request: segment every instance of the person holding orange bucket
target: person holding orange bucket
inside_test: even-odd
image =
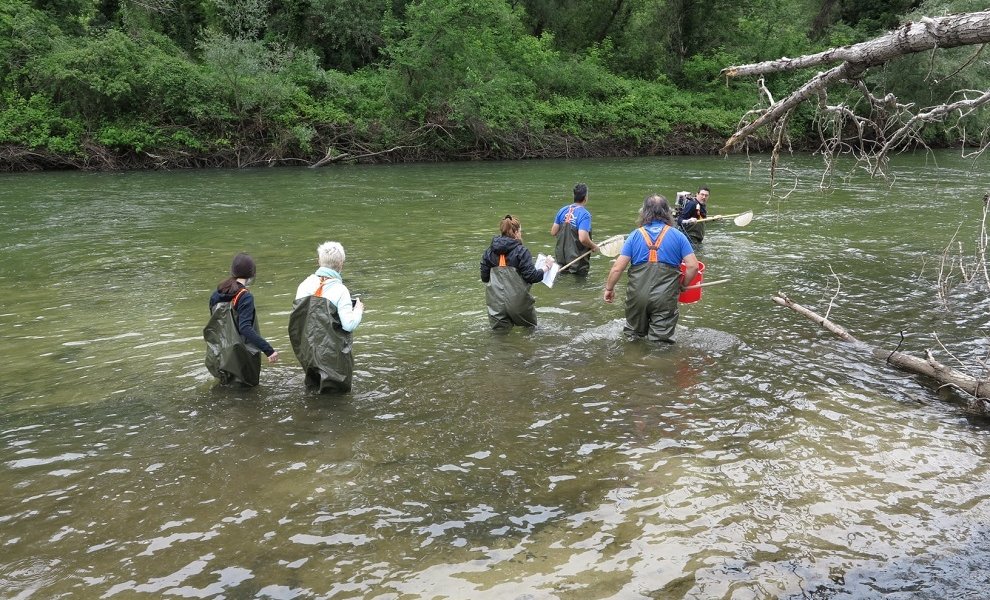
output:
[[[655,193],[645,198],[639,213],[638,227],[629,234],[621,251],[606,279],[603,300],[611,304],[615,297],[615,287],[623,272],[629,267],[625,306],[626,322],[624,331],[628,337],[635,339],[644,338],[653,343],[673,343],[673,337],[679,316],[678,296],[684,287],[695,278],[699,270],[699,264],[688,238],[674,224],[674,219],[667,198]]]

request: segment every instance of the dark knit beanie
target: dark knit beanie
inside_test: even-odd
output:
[[[252,258],[247,254],[243,253],[239,253],[233,259],[231,267],[231,275],[236,278],[242,278],[249,279],[254,277],[256,272],[256,267]]]

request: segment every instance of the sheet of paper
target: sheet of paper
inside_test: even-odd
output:
[[[552,288],[556,277],[561,266],[555,262],[549,269],[545,269],[542,283],[548,287]],[[545,264],[548,256],[541,253],[536,259],[535,264],[539,268],[545,268]]]

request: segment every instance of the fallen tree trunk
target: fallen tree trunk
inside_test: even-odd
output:
[[[990,379],[974,377],[938,362],[930,351],[926,351],[926,358],[924,359],[896,351],[889,351],[866,344],[858,340],[845,329],[811,310],[793,301],[783,294],[771,297],[774,302],[792,310],[827,329],[843,340],[858,343],[868,348],[873,356],[903,370],[931,378],[941,385],[951,386],[971,396],[969,408],[981,414],[990,414]]]

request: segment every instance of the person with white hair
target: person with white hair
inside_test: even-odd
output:
[[[337,391],[346,392],[350,390],[353,370],[352,341],[351,333],[360,325],[363,316],[364,305],[359,298],[352,299],[348,288],[344,285],[341,274],[345,259],[345,250],[339,242],[327,241],[317,247],[319,269],[298,285],[288,328],[292,348],[304,369],[306,386],[317,388],[320,393]]]

